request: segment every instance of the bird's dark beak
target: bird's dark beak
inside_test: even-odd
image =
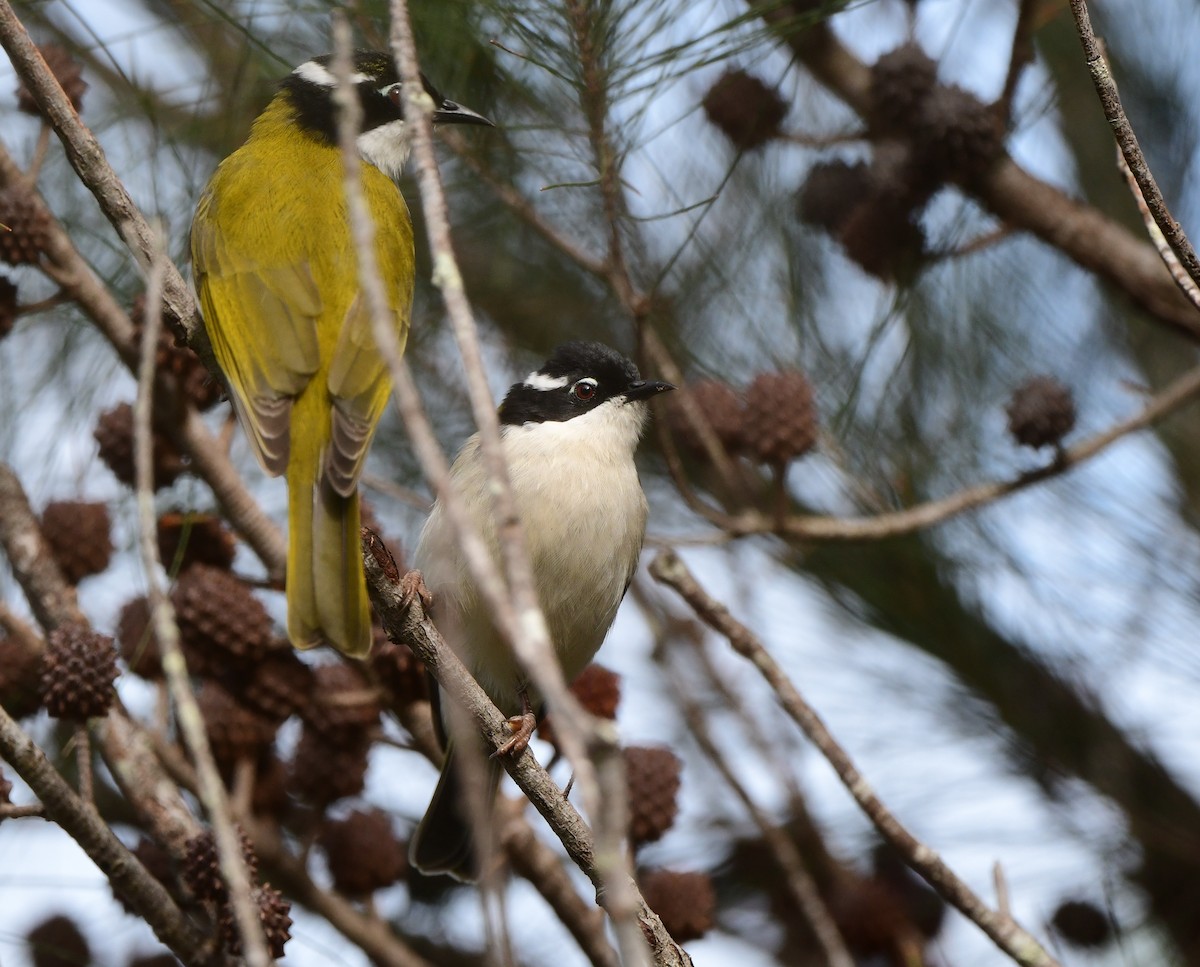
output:
[[[626,399],[630,401],[639,401],[646,400],[661,393],[676,389],[675,385],[661,381],[654,381],[638,380],[630,383],[625,393]]]
[[[437,109],[433,112],[432,119],[435,124],[457,123],[462,124],[472,124],[490,126],[495,126],[488,118],[470,109],[449,100],[443,99]]]
[[[432,115],[433,124],[457,123],[495,126],[489,119],[474,111],[444,97],[423,72],[420,76],[425,91],[433,101],[436,107]]]

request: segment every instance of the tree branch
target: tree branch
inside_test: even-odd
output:
[[[1029,232],[1066,254],[1077,264],[1119,287],[1131,300],[1160,321],[1195,340],[1200,338],[1200,312],[1182,295],[1153,248],[1093,208],[1068,197],[1061,190],[1033,177],[1005,154],[976,184],[967,189],[982,205],[1004,221]],[[870,107],[870,68],[841,43],[826,22],[798,29],[806,23],[802,1],[794,0],[780,4],[750,5],[793,51],[818,81],[865,119]]]
[[[407,644],[430,671],[451,700],[457,702],[476,721],[491,749],[498,749],[511,735],[507,722],[451,649],[447,646],[425,612],[419,594],[406,594],[390,553],[369,531],[364,543],[365,568],[371,599],[391,640]],[[527,747],[519,757],[502,756],[498,760],[562,842],[571,858],[597,888],[597,901],[607,909],[611,898],[605,887],[608,881],[596,865],[591,830]],[[690,957],[670,938],[657,915],[647,907],[631,877],[626,887],[636,898],[636,921],[650,944],[654,964],[660,967],[691,967]]]
[[[1193,285],[1189,287],[1180,285],[1181,291],[1199,308],[1194,289],[1200,282],[1200,261],[1187,235],[1171,214],[1159,189],[1123,107],[1115,79],[1112,74],[1102,45],[1093,32],[1086,0],[1070,0],[1070,5],[1094,85],[1105,115],[1124,160],[1155,223]]]
[[[759,639],[704,590],[678,556],[668,551],[657,555],[649,569],[655,578],[677,592],[704,623],[726,637],[736,652],[751,661],[775,693],[787,713],[832,766],[840,780],[876,829],[905,857],[906,861],[943,897],[977,925],[1006,955],[1025,967],[1057,967],[1057,962],[1042,945],[1010,917],[989,908],[930,848],[915,838],[884,805],[841,745],[834,738],[813,708],[807,703]]]

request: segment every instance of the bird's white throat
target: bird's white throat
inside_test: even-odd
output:
[[[648,406],[642,401],[627,402],[620,398],[609,401],[584,414],[565,421],[547,421],[502,427],[507,447],[522,449],[534,456],[586,450],[602,457],[609,453],[614,461],[627,459],[636,448],[648,415]]]
[[[403,119],[398,119],[361,133],[356,140],[361,158],[379,169],[391,179],[397,181],[401,176],[412,147],[412,135]]]

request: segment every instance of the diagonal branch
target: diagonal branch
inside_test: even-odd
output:
[[[408,645],[450,697],[472,715],[491,748],[498,749],[511,735],[507,722],[452,650],[447,646],[426,613],[419,594],[406,594],[394,562],[382,543],[369,533],[364,542],[364,563],[372,601],[390,638]],[[598,868],[591,830],[528,748],[519,757],[502,756],[498,760],[562,842],[569,856],[597,888],[597,901],[606,909],[611,909],[610,873]],[[670,938],[658,916],[647,907],[629,873],[618,873],[630,879],[624,887],[634,899],[636,921],[649,944],[655,967],[691,967],[690,957]]]
[[[46,816],[72,837],[126,900],[147,922],[160,940],[188,965],[214,962],[209,937],[183,915],[167,891],[115,835],[101,816],[75,793],[37,746],[0,706],[0,757],[9,763],[38,797]]]
[[[831,734],[815,710],[808,704],[756,635],[733,617],[729,610],[704,590],[680,558],[670,551],[659,554],[650,566],[652,576],[678,593],[704,623],[726,637],[736,652],[752,662],[777,696],[784,709],[828,761],[852,797],[881,834],[904,856],[907,861],[940,895],[975,923],[1002,951],[1024,967],[1057,967],[1057,962],[1036,939],[1009,915],[990,909],[931,848],[915,838],[886,807],[844,749]]]
[[[1070,5],[1096,91],[1124,160],[1157,227],[1193,284],[1191,288],[1180,284],[1181,291],[1200,309],[1194,287],[1200,283],[1200,261],[1187,235],[1169,211],[1122,105],[1118,89],[1102,45],[1093,31],[1086,0],[1070,0]]]

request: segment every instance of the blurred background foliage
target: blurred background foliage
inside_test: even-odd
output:
[[[459,256],[493,366],[496,394],[558,342],[583,335],[634,351],[651,328],[689,379],[714,378],[742,388],[760,372],[801,368],[814,388],[822,441],[785,476],[790,507],[856,517],[947,495],[975,481],[1013,477],[1049,461],[1006,438],[1004,404],[1026,376],[1050,372],[1073,390],[1083,437],[1136,410],[1148,393],[1195,364],[1192,343],[1053,247],[1001,224],[953,177],[936,186],[896,238],[882,222],[871,241],[897,271],[866,272],[846,246],[798,213],[822,166],[878,157],[862,118],[814,81],[786,42],[825,25],[867,62],[913,39],[938,63],[938,76],[991,103],[1002,95],[1018,7],[953,0],[834,3],[632,0],[583,3],[595,60],[581,58],[570,2],[414,2],[421,66],[445,93],[497,120],[497,131],[441,145]],[[1200,772],[1196,765],[1200,662],[1196,657],[1200,429],[1191,409],[1115,446],[1081,469],[919,534],[872,542],[798,543],[762,536],[695,550],[695,560],[736,613],[757,626],[916,832],[963,863],[981,892],[992,859],[1006,865],[1018,915],[1040,928],[1060,913],[1089,909],[1101,938],[1072,962],[1120,963],[1147,949],[1153,962],[1200,963]],[[262,0],[56,0],[15,5],[34,36],[72,50],[89,85],[83,113],[138,202],[167,227],[172,251],[182,258],[193,202],[216,162],[240,143],[282,73],[328,46],[329,3]],[[84,491],[95,463],[45,450],[46,423],[86,452],[95,415],[130,387],[84,319],[68,309],[23,317],[0,347],[1,449],[39,499],[61,495],[67,469]],[[780,964],[813,963],[809,939],[786,915],[786,890],[738,805],[703,790],[713,777],[662,693],[664,648],[616,653],[636,701],[632,729],[667,738],[698,776],[684,815],[691,834],[666,855],[715,875],[720,930]],[[1064,3],[1025,2],[1035,53],[1016,87],[1004,143],[1020,165],[1142,236]],[[1137,133],[1176,216],[1194,225],[1198,11],[1184,0],[1126,1],[1094,10]],[[780,746],[805,796],[787,796],[757,753],[734,747],[734,759],[830,884],[834,869],[872,870],[873,837],[791,739]],[[471,430],[456,356],[421,243],[410,357],[448,450]],[[130,259],[55,147],[50,147],[39,188],[83,251],[127,305],[141,288]],[[597,267],[608,258],[611,233],[596,158],[596,117],[601,117],[624,208],[615,223],[632,283],[649,301],[637,308],[496,194],[499,184]],[[748,71],[785,109],[763,144],[737,146],[703,105],[724,75]],[[655,541],[707,542],[713,531],[678,499],[653,432],[644,462]],[[389,415],[374,448],[371,473],[422,493],[425,488],[397,421]],[[960,924],[924,952],[930,962],[994,962]],[[11,97],[0,108],[8,150],[27,159],[35,154],[39,122],[16,113]],[[756,698],[756,687],[718,654],[717,667],[769,734],[789,728]],[[661,643],[683,628],[670,602],[647,583],[637,597]],[[386,2],[345,5],[365,46],[386,44]],[[828,889],[840,924],[886,920],[870,900]],[[421,513],[376,493],[375,511],[394,532],[411,539]],[[748,491],[731,501],[776,501],[769,475],[747,466]],[[51,293],[30,269],[6,270],[28,302]],[[685,469],[700,492],[724,500],[702,459],[688,459]],[[203,489],[182,483],[172,500],[208,510]],[[96,603],[101,626],[122,602],[116,595]],[[732,714],[701,685],[714,717]],[[415,184],[403,185],[420,230]],[[1128,945],[1108,943],[1118,924]]]

